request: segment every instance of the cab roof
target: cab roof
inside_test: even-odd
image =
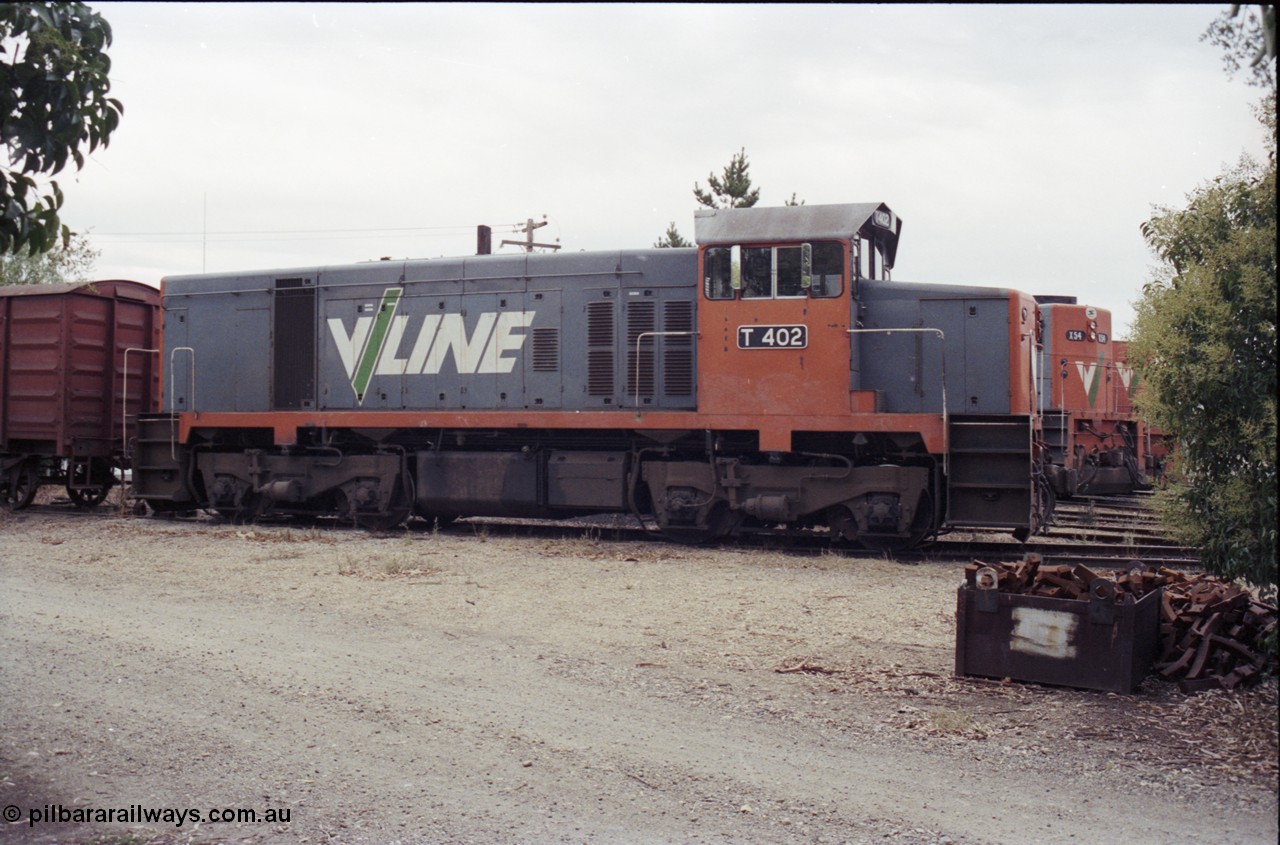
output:
[[[886,269],[893,266],[903,221],[883,203],[846,204],[716,209],[702,209],[695,211],[695,240],[698,245],[722,244],[791,242],[860,236],[872,241],[880,249]]]

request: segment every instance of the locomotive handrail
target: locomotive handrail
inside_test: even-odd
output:
[[[169,371],[171,383],[169,396],[171,424],[171,451],[173,459],[177,460],[176,449],[176,410],[174,405],[176,384],[175,379],[175,370],[174,361],[178,352],[185,351],[190,353],[190,392],[191,400],[189,404],[189,410],[194,411],[196,406],[195,399],[195,349],[186,345],[181,347],[175,347],[171,350]]]
[[[129,371],[128,366],[128,356],[130,352],[136,352],[148,354],[160,354],[162,349],[147,349],[135,347],[129,347],[124,350],[123,357],[122,388],[121,404],[122,408],[121,426],[122,438],[122,457],[128,455],[127,417],[127,408],[128,394],[127,387]]]
[[[696,331],[650,331],[637,334],[636,345],[635,394],[635,406],[638,411],[640,407],[640,391],[641,343],[645,338],[665,336],[688,336],[697,337],[700,333]]]
[[[942,366],[942,377],[941,381],[942,389],[943,451],[944,474],[949,474],[949,435],[946,384],[945,347],[945,334],[941,329],[920,327],[919,328],[861,329],[845,329],[848,334],[876,333],[883,334],[906,333],[929,333],[936,334],[943,343],[941,358]]]

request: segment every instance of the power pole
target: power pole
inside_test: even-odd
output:
[[[522,241],[502,240],[501,246],[512,245],[521,246],[529,253],[533,252],[534,248],[543,248],[557,250],[561,247],[559,244],[536,243],[533,239],[534,230],[548,225],[545,215],[543,221],[536,223],[532,218],[528,218],[524,228],[519,230],[526,235],[526,239]]]

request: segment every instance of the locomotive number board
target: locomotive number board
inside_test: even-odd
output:
[[[807,347],[807,325],[751,325],[749,326],[739,326],[737,334],[737,343],[739,349],[802,349]]]

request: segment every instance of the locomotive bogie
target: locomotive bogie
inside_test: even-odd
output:
[[[396,510],[396,500],[403,482],[403,456],[395,454],[340,455],[328,450],[315,453],[289,454],[269,454],[255,449],[232,453],[197,453],[193,463],[203,486],[201,499],[212,509],[237,520],[250,520],[266,513],[321,515],[335,515],[353,522],[365,520],[384,520]]]

